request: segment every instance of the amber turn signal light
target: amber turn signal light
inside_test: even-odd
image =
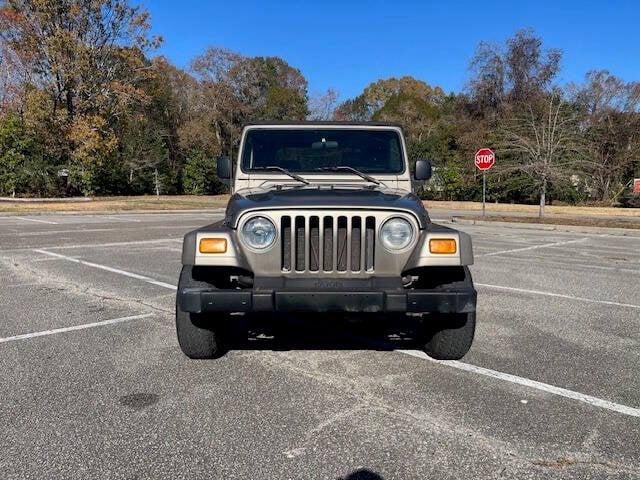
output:
[[[227,249],[227,240],[223,238],[202,238],[199,243],[199,249],[200,253],[214,254],[219,253],[226,253]]]
[[[457,244],[455,239],[430,239],[429,244],[429,249],[432,254],[455,254],[457,251]]]

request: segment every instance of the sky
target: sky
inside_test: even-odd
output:
[[[580,82],[588,70],[606,69],[627,81],[640,80],[640,1],[541,0],[535,1],[448,1],[411,0],[381,1],[377,0],[307,1],[286,0],[274,1],[141,0],[152,16],[153,33],[163,35],[164,42],[158,53],[166,56],[179,67],[188,67],[192,58],[209,46],[224,47],[248,56],[279,56],[301,71],[309,81],[309,93],[313,95],[334,87],[343,99],[358,95],[368,84],[377,79],[410,75],[451,92],[464,90],[470,75],[468,63],[480,41],[503,42],[520,28],[531,28],[543,38],[545,47],[560,48],[564,53],[559,83]]]

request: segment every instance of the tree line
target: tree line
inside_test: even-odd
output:
[[[143,7],[125,0],[0,0],[0,195],[39,196],[145,194],[212,194],[224,191],[215,174],[215,158],[236,155],[242,125],[259,120],[314,120],[387,121],[403,125],[411,159],[430,158],[435,166],[435,179],[419,191],[424,198],[478,200],[482,188],[473,164],[474,151],[486,145],[495,149],[498,161],[489,178],[489,199],[504,202],[540,202],[542,212],[547,201],[615,203],[628,199],[628,181],[640,175],[640,82],[626,82],[605,70],[588,71],[583,82],[559,85],[562,51],[544,47],[542,39],[530,30],[520,30],[502,44],[481,43],[469,63],[470,75],[464,91],[452,93],[410,76],[375,80],[356,97],[342,101],[336,89],[310,96],[307,81],[302,72],[279,57],[248,57],[220,47],[209,47],[182,69],[154,53],[163,40],[150,34],[150,16]]]

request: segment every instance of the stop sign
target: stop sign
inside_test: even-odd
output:
[[[490,169],[494,165],[495,159],[495,154],[491,149],[487,148],[481,148],[475,155],[475,164],[478,169],[482,171]]]

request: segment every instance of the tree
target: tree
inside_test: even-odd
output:
[[[29,69],[33,82],[51,95],[53,112],[62,107],[71,119],[78,109],[86,111],[99,107],[100,103],[114,101],[114,97],[124,93],[117,77],[130,48],[143,50],[156,45],[160,39],[147,37],[149,14],[139,6],[132,6],[125,0],[6,0],[0,9],[0,37],[5,48],[14,53],[25,68]]]
[[[148,101],[141,87],[151,69],[143,51],[156,46],[160,39],[148,37],[148,13],[138,6],[130,6],[127,0],[5,0],[0,7],[0,43],[4,61],[12,59],[12,64],[23,70],[20,75],[24,84],[24,109],[37,108],[39,117],[44,118],[49,128],[38,128],[39,134],[51,136],[42,143],[53,146],[60,138],[64,139],[65,148],[52,153],[51,158],[63,155],[72,172],[72,182],[86,195],[96,190],[96,169],[106,162],[112,162],[118,149],[117,122],[131,111],[132,107]],[[41,104],[35,105],[31,100],[38,97]],[[34,90],[45,95],[31,95]]]
[[[241,59],[227,72],[227,80],[231,86],[239,102],[249,107],[248,120],[304,120],[308,114],[307,101],[307,81],[299,70],[290,66],[287,62],[277,57],[254,57]]]
[[[439,87],[433,87],[422,81],[409,76],[398,78],[393,77],[377,81],[370,84],[365,88],[362,94],[341,104],[336,111],[336,116],[342,119],[357,121],[367,121],[373,119],[376,114],[381,111],[390,99],[394,97],[412,98],[430,104],[437,104],[443,100],[445,96],[444,91]]]
[[[501,172],[517,172],[526,175],[539,190],[539,216],[543,218],[550,182],[565,180],[575,171],[583,151],[580,128],[580,118],[578,112],[563,100],[559,92],[554,92],[538,102],[529,104],[527,109],[504,119],[497,133],[498,154],[503,154]]]
[[[640,106],[640,82],[627,83],[605,70],[587,72],[585,85],[571,85],[570,90],[573,95],[572,100],[584,113],[586,129],[585,136],[588,146],[589,161],[585,169],[586,182],[591,195],[598,200],[612,202],[616,200],[634,173],[634,169],[640,164],[640,114],[637,110]]]
[[[184,174],[184,187],[185,193],[199,195],[220,193],[222,185],[217,181],[215,173],[216,169],[216,162],[211,158],[207,156],[200,151],[195,151],[188,153]]]
[[[245,57],[225,49],[211,47],[192,61],[192,69],[198,82],[191,115],[181,130],[181,141],[184,149],[189,151],[200,150],[211,156],[231,155],[238,139],[242,126],[250,121],[263,120],[302,120],[308,115],[307,98],[307,81],[298,69],[293,68],[282,59],[275,57]]]
[[[526,103],[546,92],[551,86],[560,69],[561,51],[557,49],[543,49],[543,40],[531,30],[525,29],[519,31],[502,46],[482,41],[470,63],[470,68],[474,74],[469,85],[472,97],[475,103],[476,111],[494,120],[505,103]]]
[[[21,175],[24,170],[25,163],[34,150],[34,145],[32,140],[26,131],[23,124],[16,115],[9,115],[0,121],[0,191],[2,195],[8,195],[15,196],[20,186]]]
[[[335,119],[341,121],[349,121],[356,122],[367,121],[371,119],[371,113],[363,95],[360,95],[352,99],[347,99],[338,106],[335,111]]]
[[[440,112],[439,106],[429,102],[422,97],[408,92],[402,92],[398,94],[394,94],[387,99],[384,104],[373,116],[374,120],[400,123],[403,127],[411,142],[419,143],[429,138],[435,133]]]
[[[314,121],[326,121],[333,120],[336,115],[336,111],[339,94],[335,89],[329,88],[325,93],[316,95],[309,100],[309,112],[308,119]]]

